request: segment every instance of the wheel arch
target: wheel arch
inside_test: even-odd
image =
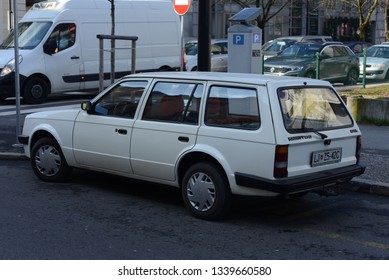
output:
[[[21,92],[24,93],[26,83],[31,79],[34,78],[39,78],[43,79],[46,83],[48,87],[48,94],[51,94],[51,89],[52,87],[50,79],[45,75],[41,73],[35,73],[29,76],[24,79],[23,78],[23,83],[21,88]]]
[[[203,162],[211,163],[220,169],[227,180],[229,183],[229,180],[224,167],[223,166],[216,158],[211,155],[201,151],[195,151],[187,154],[182,157],[179,163],[177,170],[177,174],[178,184],[181,189],[182,185],[182,181],[186,171],[192,165],[196,163]],[[230,185],[229,188],[231,188]]]

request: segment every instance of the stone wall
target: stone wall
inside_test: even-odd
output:
[[[353,97],[347,97],[347,105],[351,112],[352,112],[353,116],[357,122],[374,124],[381,125],[389,125],[389,99],[368,99],[357,97],[359,98]]]

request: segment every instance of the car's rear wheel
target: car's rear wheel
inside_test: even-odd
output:
[[[31,152],[31,162],[32,168],[34,172],[41,180],[51,182],[59,182],[64,180],[70,175],[71,169],[68,165],[64,156],[61,149],[58,144],[53,138],[46,137],[38,140],[33,146]]]
[[[347,78],[344,84],[349,85],[353,85],[357,83],[358,82],[359,74],[358,70],[354,68],[352,68],[348,73]]]
[[[49,93],[49,87],[46,81],[43,79],[39,77],[32,77],[25,82],[23,93],[23,99],[26,103],[31,104],[38,104],[43,103],[46,99]]]
[[[182,194],[184,202],[189,211],[193,216],[204,219],[211,220],[221,218],[227,213],[231,206],[232,197],[227,178],[224,174],[223,170],[212,164],[202,162],[192,165],[186,172],[182,181]]]

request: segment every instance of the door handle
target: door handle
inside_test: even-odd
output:
[[[74,59],[79,59],[81,57],[77,56],[73,56],[71,57],[72,61]]]
[[[189,137],[183,136],[179,136],[178,139],[180,142],[187,142],[185,143],[189,142]]]
[[[115,129],[115,133],[116,132],[120,134],[125,135],[127,134],[127,130],[125,129]]]

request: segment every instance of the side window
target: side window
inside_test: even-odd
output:
[[[150,95],[146,105],[142,119],[147,120],[157,121],[174,122],[190,124],[198,124],[198,119],[200,102],[203,89],[203,85],[199,84],[189,83],[157,82]]]
[[[207,100],[205,116],[205,125],[226,127],[240,129],[254,130],[260,128],[260,121],[258,104],[257,91],[254,89],[217,86],[212,86]]]
[[[346,48],[338,46],[337,46],[335,47],[334,48],[334,55],[335,57],[348,56],[350,55],[347,50]]]
[[[54,53],[57,53],[69,48],[75,44],[76,36],[76,25],[73,23],[63,23],[57,25],[51,34],[49,38],[49,40],[55,40],[57,47],[57,48]]]
[[[119,84],[106,93],[94,106],[94,113],[96,114],[115,117],[131,118],[131,120],[134,116],[141,97],[147,84],[147,81],[124,81]]]

